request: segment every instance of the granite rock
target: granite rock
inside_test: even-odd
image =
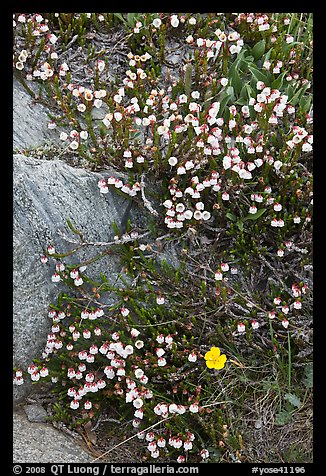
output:
[[[30,404],[24,406],[24,410],[27,416],[27,417],[30,422],[44,422],[46,421],[47,413],[43,406],[39,404]]]
[[[50,423],[38,423],[28,421],[27,416],[20,410],[14,412],[13,419],[13,463],[90,463],[94,458],[82,447],[80,442],[72,437],[56,429]]]
[[[65,253],[78,245],[68,242],[60,235],[60,231],[65,233],[69,238],[77,239],[67,226],[66,219],[70,219],[74,226],[80,230],[87,241],[107,242],[113,240],[112,222],[119,224],[130,201],[112,190],[106,195],[100,194],[97,184],[99,179],[110,174],[101,174],[73,167],[60,160],[42,160],[15,154],[14,158],[13,203],[13,323],[14,365],[25,368],[35,358],[39,358],[46,341],[46,336],[50,331],[52,322],[47,316],[49,304],[55,302],[60,291],[65,291],[63,283],[52,283],[51,277],[55,270],[55,260],[51,259],[45,264],[41,264],[40,257],[48,245],[53,245],[58,253]],[[118,258],[113,255],[107,255],[87,266],[87,275],[92,279],[98,279],[101,272],[114,283],[121,271],[121,265]],[[83,247],[80,251],[61,260],[67,264],[80,263],[97,255],[104,247]],[[27,395],[29,386],[25,384],[14,389],[15,399]],[[144,218],[137,209],[130,214],[133,222],[143,222]],[[109,295],[106,304],[112,304],[114,300]]]
[[[37,147],[46,144],[57,144],[60,142],[57,130],[49,129],[48,126],[50,119],[48,115],[49,110],[43,105],[32,100],[31,96],[18,80],[13,80],[13,150],[20,150]],[[31,88],[36,86],[30,86]]]

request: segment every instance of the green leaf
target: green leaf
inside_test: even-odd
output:
[[[68,226],[74,234],[76,234],[80,236],[81,235],[83,234],[77,229],[73,226],[70,220],[71,219],[66,219],[66,222]]]
[[[273,48],[270,48],[267,53],[266,53],[264,57],[264,61],[269,60],[271,53],[273,50]]]
[[[292,417],[291,413],[283,409],[275,415],[275,424],[279,426],[282,426],[292,421]]]
[[[311,95],[307,97],[301,97],[300,101],[299,103],[300,107],[304,113],[308,113],[309,110],[311,105],[312,99],[312,95]]]
[[[230,101],[231,97],[232,96],[226,95],[220,102],[219,118],[220,117],[222,117],[224,110],[229,101]]]
[[[238,96],[240,92],[242,84],[241,78],[237,69],[235,68],[232,73],[231,80],[231,84],[234,90],[234,93]]]
[[[240,229],[238,230],[243,231],[244,227],[243,221],[242,220],[238,220],[236,223],[236,226]]]
[[[121,13],[113,13],[113,15],[119,19],[124,23],[126,23],[126,21],[122,15]]]
[[[117,224],[115,223],[117,222],[112,222],[112,228],[115,234],[115,235],[119,236],[119,229]]]
[[[265,41],[264,39],[256,43],[252,49],[252,54],[254,57],[254,58],[256,61],[261,58],[265,51]]]
[[[248,56],[246,56],[245,59],[248,63],[253,61],[254,59],[254,57],[250,55]]]
[[[245,83],[242,88],[240,94],[240,98],[244,100],[248,101],[248,100],[250,96],[249,97],[249,92],[247,86],[249,84]]]
[[[272,82],[271,87],[273,89],[280,89],[282,86],[284,77],[287,73],[288,72],[283,72]]]
[[[240,97],[235,103],[236,104],[243,106],[243,105],[247,105],[248,101],[248,100],[245,99]]]
[[[244,219],[243,217],[243,221],[246,220],[256,220],[266,212],[267,210],[268,209],[264,208],[259,210],[254,214],[248,214]]]
[[[186,66],[185,70],[184,79],[185,89],[185,93],[189,98],[192,88],[192,66],[189,62]]]
[[[289,102],[290,104],[294,106],[298,103],[300,99],[303,95],[310,85],[309,82],[306,84],[296,92],[294,96],[293,96]]]
[[[135,23],[135,19],[136,13],[128,13],[127,16],[127,22],[130,27],[133,27]]]
[[[289,403],[295,407],[299,408],[301,406],[301,402],[299,398],[295,395],[290,393],[288,393],[284,395],[284,399],[288,401]]]
[[[256,81],[262,81],[267,87],[268,83],[268,79],[267,75],[263,73],[254,66],[252,65],[248,65],[248,68],[252,74]]]
[[[230,219],[232,221],[236,221],[236,216],[230,212],[227,212],[226,215],[226,217]]]
[[[308,364],[305,366],[304,373],[303,384],[308,388],[312,388],[313,386],[313,364],[311,363],[312,364]]]
[[[226,90],[226,92],[230,97],[233,102],[234,96],[234,90],[233,86],[229,86]]]

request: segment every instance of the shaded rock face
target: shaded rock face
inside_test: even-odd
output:
[[[41,264],[40,257],[49,244],[54,245],[57,253],[65,253],[78,245],[67,242],[58,232],[60,230],[73,239],[79,238],[66,226],[66,218],[70,219],[74,226],[82,232],[86,241],[112,241],[114,234],[112,227],[114,221],[118,226],[130,201],[112,191],[105,195],[100,195],[97,183],[103,175],[72,167],[59,160],[41,160],[17,154],[13,158],[14,162],[13,185],[13,316],[14,365],[25,368],[33,359],[39,357],[44,347],[47,335],[51,329],[52,321],[47,317],[49,304],[55,302],[59,292],[65,291],[63,283],[52,283],[51,277],[55,270],[55,260],[51,259],[45,264]],[[87,276],[97,280],[102,272],[113,283],[122,269],[118,258],[113,255],[107,255],[87,267]],[[93,257],[106,248],[84,247],[74,255],[61,259],[66,264],[77,264]],[[14,386],[15,399],[25,396],[32,385]],[[139,213],[131,211],[132,222],[136,223],[144,219]]]
[[[13,418],[13,463],[88,463],[92,461],[92,456],[82,448],[75,439],[54,428],[50,424],[44,423],[35,423],[29,422],[23,411],[15,411]]]
[[[47,114],[48,109],[41,104],[33,102],[31,96],[17,80],[14,80],[13,85],[13,150],[22,149],[33,148],[41,145],[45,143],[59,143],[58,134],[56,130],[48,129],[48,124],[50,120]]]

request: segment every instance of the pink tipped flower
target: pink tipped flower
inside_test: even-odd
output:
[[[40,373],[39,371],[41,377],[47,377],[49,373],[48,369],[46,367],[42,367],[40,371]]]
[[[148,432],[145,437],[146,441],[151,442],[155,439],[155,434],[152,432]]]
[[[42,264],[43,264],[47,263],[48,259],[44,254],[43,256],[42,254],[41,259]]]
[[[188,438],[184,443],[183,445],[185,450],[187,451],[192,449],[193,446],[191,441]]]
[[[51,245],[50,244],[47,248],[48,255],[49,254],[51,255],[55,253],[55,248]]]
[[[158,366],[165,366],[166,364],[167,363],[165,358],[164,357],[160,357],[158,360]]]
[[[89,350],[90,353],[94,355],[98,353],[98,348],[95,344],[91,346]]]
[[[293,286],[292,284],[292,291],[293,297],[299,297],[301,294],[301,292],[298,286],[294,284]]]
[[[185,456],[183,455],[179,455],[177,459],[177,463],[184,463],[186,460]]]
[[[140,332],[141,331],[136,330],[138,329],[132,328],[130,332],[131,336],[136,338],[137,337],[139,336]]]
[[[183,414],[185,413],[186,409],[183,405],[179,404],[177,406],[177,413],[182,415]]]
[[[163,448],[166,446],[166,441],[164,437],[160,437],[159,439],[158,437],[157,443],[156,441],[158,447]]]
[[[301,290],[303,294],[306,294],[306,292],[308,288],[309,287],[305,284],[304,283]]]
[[[164,304],[165,300],[163,296],[157,296],[156,301],[158,305],[160,305]]]
[[[38,381],[40,378],[40,374],[37,370],[31,374],[31,380],[34,381]]]
[[[174,439],[173,444],[174,448],[178,449],[181,448],[183,443],[180,437],[178,437]]]
[[[160,348],[156,348],[155,351],[155,352],[158,357],[162,357],[165,353],[164,349]]]
[[[138,399],[137,397],[134,401],[133,399],[133,406],[137,409],[141,408],[142,407],[144,402],[143,401],[142,399],[138,397]]]
[[[159,457],[159,453],[160,454],[158,449],[155,450],[151,452],[151,456],[152,458],[156,458]]]
[[[289,306],[287,305],[283,305],[281,309],[284,314],[288,314],[289,310]]]
[[[251,323],[252,328],[255,330],[259,328],[259,323],[255,320],[254,319]]]
[[[301,301],[297,300],[296,300],[293,305],[294,309],[297,309],[298,310],[302,308],[302,304]]]
[[[156,338],[157,342],[160,344],[162,344],[164,341],[164,336],[163,334],[159,334]]]
[[[81,313],[81,319],[87,319],[89,316],[89,312],[87,310],[83,310]]]
[[[273,227],[277,227],[278,225],[278,221],[275,217],[271,222],[271,226]]]
[[[77,341],[80,337],[80,332],[76,330],[72,333],[72,337],[74,341]]]
[[[246,329],[244,324],[240,322],[237,327],[238,332],[240,333],[244,333],[246,330]]]
[[[284,227],[284,220],[283,219],[279,219],[277,222],[277,226],[280,227]]]
[[[171,345],[173,341],[173,338],[170,334],[165,337],[165,342],[167,345]]]
[[[60,282],[61,278],[59,274],[56,271],[51,277],[51,281],[55,283]]]
[[[88,399],[84,404],[84,409],[86,410],[90,410],[92,408],[92,404]]]
[[[189,411],[192,413],[198,413],[199,407],[198,403],[192,403],[189,407]]]
[[[107,378],[109,379],[113,379],[115,375],[115,372],[113,366],[106,366],[104,370],[104,372]]]
[[[207,459],[209,456],[209,451],[207,449],[203,449],[200,451],[200,455],[202,459]]]
[[[271,319],[274,319],[275,317],[275,311],[271,311],[268,313],[268,317]]]
[[[71,408],[75,410],[79,408],[79,404],[80,405],[78,400],[74,399],[70,404],[70,408]]]
[[[120,311],[123,317],[129,316],[128,315],[130,311],[126,308],[125,309],[124,307],[120,309]]]
[[[195,351],[193,351],[189,354],[188,359],[188,361],[192,362],[196,362],[197,360],[197,356]]]
[[[82,352],[81,350],[78,354],[79,361],[80,360],[86,360],[87,356],[87,353],[84,349]]]
[[[79,273],[77,269],[73,269],[70,273],[70,276],[72,279],[76,279],[79,275]]]
[[[83,279],[81,277],[77,277],[74,281],[75,286],[81,286],[83,283]]]
[[[217,271],[214,276],[217,281],[222,280],[223,278],[223,274],[219,271]]]
[[[282,321],[282,326],[286,329],[288,328],[289,322],[285,317]]]
[[[220,268],[221,266],[221,270],[224,272],[227,272],[229,269],[229,265],[226,263],[221,263]]]
[[[151,441],[150,441],[147,447],[147,449],[151,452],[156,451],[157,447],[157,445],[155,441],[155,440]]]
[[[174,403],[173,403],[169,405],[169,413],[174,414],[172,413],[177,413],[178,408],[176,404]]]

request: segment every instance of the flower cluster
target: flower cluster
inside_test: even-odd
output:
[[[138,182],[137,182],[132,185],[128,183],[124,183],[121,179],[111,176],[106,179],[100,179],[98,182],[98,186],[100,190],[100,193],[105,194],[109,193],[109,185],[113,186],[117,189],[133,198],[135,196],[138,194],[136,193],[140,191],[140,186]]]

